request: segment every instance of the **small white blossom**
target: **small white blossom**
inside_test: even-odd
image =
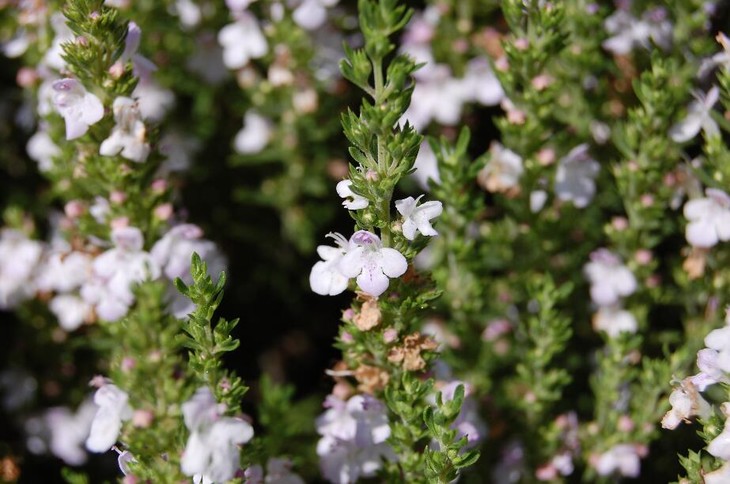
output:
[[[335,6],[340,0],[302,0],[292,14],[293,20],[301,27],[306,30],[315,30],[321,27],[327,19],[327,8]]]
[[[626,444],[617,444],[607,451],[600,455],[595,465],[596,472],[602,476],[607,476],[618,472],[621,476],[628,477],[638,477],[640,470],[640,459],[639,450],[636,445]]]
[[[200,8],[193,0],[176,0],[170,9],[172,14],[177,16],[180,20],[180,24],[186,29],[192,28],[200,24],[202,17],[202,13]]]
[[[328,396],[325,405],[329,409],[316,420],[317,432],[322,436],[317,445],[317,453],[320,457],[320,467],[325,478],[334,483],[344,484],[357,482],[361,478],[373,477],[382,466],[383,459],[394,459],[394,453],[386,441],[390,435],[386,408],[381,402],[369,395],[355,395],[345,402],[333,396]]]
[[[388,287],[390,278],[400,277],[406,272],[408,264],[406,258],[395,249],[383,246],[379,237],[367,231],[361,230],[354,233],[349,242],[349,249],[339,262],[338,266],[341,273],[348,278],[356,277],[357,283],[361,290],[374,297],[381,295]]]
[[[595,179],[599,172],[601,166],[588,153],[588,144],[581,144],[573,149],[564,157],[559,160],[555,177],[555,191],[559,199],[565,201],[572,201],[576,207],[583,208],[587,206],[596,192]]]
[[[604,41],[602,45],[607,50],[618,55],[627,55],[636,47],[651,48],[651,40],[663,49],[669,48],[672,40],[672,24],[665,18],[667,13],[662,9],[655,9],[644,14],[641,19],[637,19],[625,10],[618,10],[606,19],[604,26],[611,37]]]
[[[41,259],[43,251],[43,245],[39,242],[28,239],[24,234],[19,231],[11,229],[5,229],[0,232],[0,309],[8,309],[33,296],[36,289],[33,283],[33,275]]]
[[[112,233],[112,237],[115,247],[106,251],[94,260],[91,279],[82,286],[80,293],[85,302],[94,306],[97,314],[102,320],[115,321],[124,316],[134,301],[134,296],[132,290],[133,285],[148,279],[156,279],[160,274],[160,269],[148,253],[142,250],[143,242],[141,231],[133,227],[116,228]]]
[[[623,309],[613,306],[602,306],[594,316],[593,323],[594,328],[598,331],[604,331],[611,338],[616,338],[622,333],[636,333],[638,324],[632,313]]]
[[[686,117],[681,121],[673,125],[669,132],[671,138],[678,143],[683,143],[692,139],[702,130],[707,138],[718,136],[720,133],[719,128],[716,122],[712,117],[713,108],[719,99],[719,90],[717,86],[713,86],[705,95],[701,93],[694,93],[696,100],[691,103],[688,108]]]
[[[421,145],[414,164],[415,171],[411,175],[425,192],[430,190],[429,182],[432,182],[436,184],[440,184],[440,176],[438,168],[438,161],[429,143],[425,140]]]
[[[65,43],[74,41],[74,35],[72,31],[67,25],[65,16],[61,12],[56,12],[50,17],[50,22],[55,34],[54,38],[50,47],[43,56],[42,64],[58,71],[63,71],[66,66],[66,62],[62,56],[64,52],[62,45]]]
[[[730,482],[730,462],[726,462],[725,464],[716,470],[703,475],[703,480],[704,484],[725,484]]]
[[[317,253],[323,260],[315,263],[310,273],[309,280],[312,290],[316,293],[322,295],[336,295],[342,293],[347,287],[349,278],[342,275],[339,269],[339,262],[347,251],[349,246],[347,239],[339,233],[331,233],[326,235],[336,241],[337,247],[321,245],[317,247]]]
[[[108,451],[117,441],[123,421],[131,419],[132,410],[128,403],[128,394],[109,382],[100,387],[94,395],[94,402],[98,408],[91,424],[90,432],[86,442],[86,448],[91,451],[99,453]]]
[[[456,125],[461,117],[462,108],[464,101],[464,94],[461,81],[454,78],[450,68],[444,64],[432,64],[422,69],[415,74],[416,82],[409,107],[401,118],[400,123],[404,124],[407,120],[416,130],[422,130],[433,120],[443,125],[452,126]]]
[[[593,302],[600,306],[611,306],[617,303],[620,297],[630,296],[637,289],[637,283],[633,274],[620,260],[616,255],[606,249],[598,249],[591,254],[591,261],[584,268],[585,273],[591,284],[590,292]]]
[[[706,198],[702,198],[690,200],[684,206],[684,215],[689,221],[686,228],[686,239],[692,246],[702,248],[711,248],[720,241],[730,240],[730,196],[720,190],[709,188],[705,190]]]
[[[466,102],[476,101],[485,106],[497,106],[504,98],[505,94],[499,81],[492,69],[488,59],[482,56],[471,59],[467,64],[465,75],[461,80],[464,98]]]
[[[58,407],[50,409],[44,415],[45,424],[50,431],[49,449],[52,454],[61,459],[68,465],[77,466],[84,464],[87,458],[87,454],[84,448],[84,443],[90,433],[93,420],[97,412],[97,407],[89,400],[85,400],[75,413],[64,407]]]
[[[519,188],[519,180],[524,171],[522,157],[510,150],[503,147],[499,142],[493,142],[490,148],[490,159],[477,175],[477,179],[480,185],[489,192],[508,192]]]
[[[343,206],[349,210],[357,210],[365,208],[369,205],[369,200],[366,198],[356,193],[351,189],[352,181],[348,179],[339,181],[336,186],[336,190],[339,196],[345,199],[342,203]]]
[[[199,388],[193,397],[182,405],[182,410],[186,427],[191,431],[181,461],[181,469],[184,474],[190,476],[195,476],[203,482],[224,482],[234,477],[239,467],[239,455],[238,444],[243,444],[249,441],[253,436],[253,429],[250,424],[241,419],[222,416],[225,407],[217,403],[210,390],[206,387]]]
[[[162,120],[167,113],[175,105],[175,97],[172,91],[164,88],[157,83],[151,76],[140,78],[140,79],[135,89],[132,93],[132,97],[136,99],[138,108],[142,118],[149,121],[158,122]]]
[[[74,79],[66,78],[53,82],[52,87],[54,92],[53,97],[53,102],[57,110],[65,120],[66,128],[66,140],[72,140],[78,138],[87,132],[89,127],[102,119],[104,114],[104,108],[99,98],[85,90],[84,86]]]
[[[690,377],[682,381],[679,387],[675,388],[669,396],[669,402],[672,408],[666,413],[661,422],[663,428],[668,429],[674,429],[683,421],[688,422],[694,416],[699,416],[702,418],[708,418],[712,412],[710,405],[700,394],[697,387],[692,382]]]
[[[422,195],[416,199],[409,197],[395,202],[396,209],[403,217],[402,230],[404,237],[409,240],[414,240],[417,231],[426,236],[435,236],[439,234],[431,225],[430,220],[440,215],[443,211],[443,207],[441,201],[431,201],[418,205],[419,200],[424,196]]]
[[[141,162],[145,161],[150,152],[150,147],[146,140],[146,129],[141,117],[137,103],[129,97],[117,97],[113,104],[113,111],[116,124],[112,130],[110,136],[101,143],[99,153],[104,156],[115,156],[119,154],[130,161]]]
[[[77,329],[86,320],[90,318],[93,307],[77,295],[69,294],[62,294],[56,296],[50,301],[49,306],[50,311],[56,316],[62,329],[69,332]]]
[[[234,148],[238,153],[245,154],[250,154],[257,153],[264,149],[271,139],[272,133],[272,128],[270,120],[260,115],[254,110],[248,110],[245,115],[243,122],[244,126],[237,134],[234,140]]]
[[[723,431],[712,440],[709,443],[707,447],[707,451],[714,456],[725,461],[730,461],[730,418],[726,419]]]
[[[61,154],[61,150],[53,141],[49,134],[46,131],[40,130],[29,138],[26,148],[29,157],[38,163],[38,169],[42,172],[46,172],[52,169],[53,165],[53,159]]]
[[[223,59],[226,66],[230,69],[238,69],[247,65],[251,59],[261,58],[268,53],[268,44],[260,28],[257,20],[254,16],[247,12],[242,12],[239,16],[237,22],[228,25],[222,28],[218,36],[218,40],[223,48]]]

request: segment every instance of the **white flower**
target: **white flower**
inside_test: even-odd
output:
[[[172,91],[161,86],[150,76],[149,77],[140,79],[135,89],[132,93],[132,97],[136,100],[139,111],[143,119],[155,122],[162,120],[169,109],[173,107],[175,103],[175,97]]]
[[[699,391],[704,391],[709,386],[719,382],[730,383],[730,379],[725,372],[720,366],[719,362],[720,358],[720,352],[710,348],[701,349],[697,354],[697,365],[701,373],[695,375],[690,378],[691,382],[697,387]],[[727,355],[723,358],[724,366],[727,366]]]
[[[451,70],[447,65],[441,64],[427,65],[415,74],[416,82],[409,106],[399,122],[403,124],[407,121],[417,130],[423,130],[433,119],[441,124],[449,126],[456,125],[461,117],[461,113],[464,100],[464,94],[461,81],[453,77]]]
[[[54,291],[60,293],[68,293],[81,286],[88,278],[91,272],[92,260],[91,255],[77,251],[71,251],[66,247],[63,246],[54,248],[45,256],[35,281],[38,290],[43,291]]]
[[[91,314],[92,306],[78,296],[70,294],[62,294],[56,296],[50,301],[49,306],[50,311],[56,316],[62,329],[66,331],[73,331],[79,327]]]
[[[719,66],[726,70],[730,70],[730,40],[723,32],[719,32],[716,39],[722,47],[722,50],[711,57],[702,61],[698,74],[698,77],[703,78],[713,69],[717,66]]]
[[[636,320],[632,313],[614,306],[605,306],[599,308],[598,312],[594,315],[593,324],[595,330],[606,332],[610,338],[616,338],[622,333],[636,333],[638,325]]]
[[[352,191],[351,187],[352,181],[348,179],[339,181],[336,186],[336,190],[339,196],[345,199],[342,203],[343,206],[349,210],[357,210],[365,208],[369,205],[369,200],[366,198]]]
[[[678,143],[682,143],[692,139],[702,130],[707,138],[718,136],[720,133],[717,123],[712,117],[713,108],[719,99],[719,90],[717,86],[713,86],[704,96],[702,93],[694,93],[696,100],[689,105],[686,117],[681,121],[673,125],[669,132],[671,138]]]
[[[585,208],[593,197],[596,189],[594,180],[598,174],[600,169],[598,162],[591,158],[588,152],[588,144],[581,144],[573,149],[564,157],[559,160],[555,178],[555,191],[559,199],[565,201],[572,201],[577,208]]]
[[[689,419],[694,416],[699,416],[702,418],[706,418],[710,416],[712,410],[709,404],[700,394],[697,387],[692,382],[690,377],[682,381],[679,387],[675,388],[669,396],[669,402],[672,408],[666,413],[661,422],[663,428],[668,429],[674,429],[683,421],[689,422]]]
[[[361,230],[354,233],[349,242],[349,249],[339,262],[338,266],[341,273],[348,278],[356,277],[357,283],[361,290],[374,297],[381,295],[388,287],[390,278],[400,277],[406,272],[408,264],[406,258],[399,252],[392,248],[384,247],[379,237],[367,231]]]
[[[262,57],[268,53],[268,45],[266,39],[262,33],[256,18],[247,12],[242,12],[237,21],[222,28],[219,33],[218,40],[224,50],[223,55],[224,64],[230,69],[238,69],[243,67],[248,64],[250,60]]]
[[[672,23],[665,19],[666,14],[663,9],[655,9],[644,14],[640,21],[624,10],[618,10],[606,19],[604,25],[608,33],[613,35],[602,43],[603,47],[607,50],[618,55],[627,55],[637,46],[645,48],[651,47],[651,40],[665,50],[671,45],[672,37]]]
[[[40,261],[43,251],[43,245],[39,242],[28,239],[24,234],[19,231],[11,229],[5,229],[0,232],[0,309],[6,309],[11,308],[26,299],[32,297],[36,289],[33,283],[33,275]]]
[[[94,402],[98,408],[91,424],[90,433],[86,441],[86,446],[88,450],[99,453],[108,451],[117,441],[123,421],[131,419],[132,410],[128,403],[128,394],[109,382],[100,387],[94,395]]]
[[[425,192],[430,190],[429,184],[432,180],[435,184],[440,184],[440,176],[438,168],[438,161],[429,143],[425,140],[421,145],[414,164],[415,171],[411,175]]]
[[[637,446],[629,444],[618,444],[602,454],[596,463],[595,468],[599,475],[604,476],[610,475],[616,472],[625,477],[638,477],[640,470],[640,458]]]
[[[336,295],[342,293],[347,287],[349,278],[344,276],[340,271],[338,266],[341,259],[348,249],[349,245],[348,241],[340,233],[330,233],[326,235],[336,241],[337,247],[321,245],[317,247],[317,253],[323,260],[315,263],[310,273],[309,280],[312,290],[316,293],[322,295]]]
[[[145,161],[150,152],[150,146],[146,142],[146,129],[141,117],[137,103],[129,97],[117,97],[112,105],[116,124],[109,137],[101,143],[99,153],[104,156],[115,156],[121,152],[121,156],[131,161],[140,162]]]
[[[283,458],[269,458],[267,462],[266,477],[260,465],[255,465],[246,469],[244,473],[244,484],[304,484],[304,480],[299,476],[291,471],[292,465],[291,459]]]
[[[620,297],[630,296],[636,289],[637,283],[633,274],[627,267],[623,265],[618,257],[607,249],[598,249],[591,254],[591,261],[584,268],[585,273],[591,284],[590,294],[593,302],[600,306],[611,306],[617,303]]]
[[[58,71],[63,71],[66,66],[66,61],[62,58],[63,52],[62,44],[74,41],[74,35],[72,31],[67,25],[65,16],[61,12],[56,12],[51,17],[50,22],[55,34],[52,44],[43,57],[42,64]]]
[[[301,27],[306,30],[316,30],[324,24],[327,16],[327,7],[331,7],[337,4],[340,0],[303,0],[295,9],[292,15],[293,20]]]
[[[271,139],[272,133],[272,128],[270,120],[260,115],[254,110],[248,110],[244,116],[243,127],[237,134],[234,140],[234,148],[238,153],[245,154],[257,153],[264,149]]]
[[[726,462],[724,465],[714,471],[703,475],[703,480],[704,484],[725,484],[730,482],[730,463]]]
[[[84,301],[95,306],[95,310],[100,318],[109,321],[115,321],[124,316],[134,301],[132,286],[147,279],[156,279],[160,273],[160,269],[154,262],[148,253],[142,250],[143,242],[141,231],[133,227],[116,228],[112,233],[112,239],[116,247],[108,250],[96,258],[93,263],[92,278],[83,285],[80,292]]]
[[[416,230],[425,236],[435,236],[439,234],[431,225],[430,220],[440,215],[443,211],[443,207],[441,201],[431,201],[418,205],[419,200],[424,196],[422,195],[416,199],[409,197],[395,202],[396,209],[404,218],[402,225],[402,231],[407,240],[415,240]]]
[[[519,188],[519,179],[524,171],[522,158],[518,154],[504,147],[498,142],[494,142],[490,147],[490,159],[477,175],[477,180],[482,187],[490,192],[507,192]]]
[[[708,444],[707,451],[714,456],[725,461],[730,461],[730,418],[726,419],[723,431]]]
[[[193,397],[182,405],[182,409],[186,427],[191,431],[181,461],[181,469],[184,474],[190,476],[198,476],[204,483],[206,479],[212,482],[225,482],[232,478],[239,467],[239,451],[237,445],[248,442],[253,436],[253,429],[250,424],[240,419],[222,416],[223,407],[216,402],[210,390],[206,387],[199,388]]]
[[[485,106],[494,106],[499,104],[503,99],[505,95],[501,85],[498,79],[492,69],[488,59],[482,56],[471,59],[467,65],[464,77],[461,81],[461,84],[465,101],[476,101]]]
[[[104,114],[104,108],[99,98],[85,90],[84,86],[74,79],[66,78],[53,82],[53,102],[57,110],[65,120],[66,126],[66,140],[72,140],[78,138],[87,132],[89,127],[102,119]]]
[[[61,150],[53,141],[49,134],[45,131],[39,129],[28,141],[26,148],[29,157],[38,163],[38,167],[41,172],[46,172],[52,169],[53,165],[53,159],[61,154]]]
[[[215,243],[202,238],[203,232],[198,226],[191,224],[181,224],[170,229],[152,248],[150,252],[151,258],[161,269],[165,277],[172,281],[179,277],[187,284],[192,284],[192,276],[190,272],[192,255],[195,251],[206,263],[209,271],[216,278],[225,267],[225,259],[218,249]],[[194,310],[195,306],[189,298],[181,294],[175,287],[171,285],[168,292],[168,311],[176,317],[182,318]]]
[[[51,408],[44,415],[45,424],[50,431],[49,449],[52,454],[61,459],[68,465],[77,466],[84,464],[87,458],[87,454],[83,447],[91,429],[92,422],[97,412],[97,407],[89,400],[85,400],[74,414],[66,407]]]
[[[345,402],[334,396],[328,396],[325,405],[330,408],[316,420],[317,431],[322,437],[317,445],[317,453],[320,457],[320,464],[323,475],[332,482],[342,484],[355,482],[362,477],[372,477],[381,468],[383,459],[394,459],[393,451],[386,442],[390,435],[390,429],[387,418],[387,410],[381,402],[369,395],[355,395]]]
[[[720,241],[730,240],[730,196],[720,190],[709,188],[705,190],[706,198],[690,200],[684,206],[684,215],[689,221],[686,228],[686,239],[692,246],[702,248],[709,248],[715,245]]]
[[[172,9],[173,15],[177,15],[179,17],[181,25],[186,28],[196,27],[200,22],[202,18],[202,13],[200,8],[196,3],[191,0],[176,0]]]

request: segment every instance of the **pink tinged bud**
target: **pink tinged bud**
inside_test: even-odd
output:
[[[386,344],[389,344],[393,342],[397,339],[398,334],[396,330],[392,328],[389,328],[384,331],[383,335],[383,339]]]
[[[535,475],[538,480],[545,481],[550,481],[556,479],[558,474],[557,470],[552,463],[549,463],[537,469]]]
[[[522,51],[526,50],[529,46],[529,42],[528,39],[524,38],[519,38],[515,40],[514,45],[518,50]]]
[[[153,350],[155,351],[151,351],[148,355],[148,361],[152,363],[156,363],[162,360],[162,352],[158,350]]]
[[[645,194],[640,197],[641,204],[645,207],[649,207],[653,205],[654,203],[654,197],[649,194]]]
[[[78,45],[83,47],[87,47],[89,43],[87,38],[83,36],[78,36],[77,38],[76,36],[75,43]]]
[[[36,83],[39,78],[38,74],[36,70],[28,67],[23,67],[18,70],[16,81],[19,87],[23,88],[27,88],[32,87]]]
[[[85,206],[81,201],[77,200],[73,200],[66,203],[64,208],[64,212],[67,217],[71,219],[75,219],[82,215],[85,211]]]
[[[452,43],[452,50],[455,52],[464,54],[468,49],[470,44],[466,41],[466,39],[461,38],[463,39],[458,39]]]
[[[99,12],[95,11],[94,11],[89,14],[89,18],[92,20],[96,20],[100,18],[100,16]]]
[[[546,74],[541,74],[532,79],[531,84],[536,90],[541,91],[545,89],[550,86],[553,82],[553,78]]]
[[[138,482],[136,477],[132,475],[125,475],[122,481],[123,484],[137,484],[137,482]]]
[[[119,79],[124,73],[124,65],[121,61],[117,61],[110,67],[108,71],[110,75],[113,79]]]
[[[113,230],[116,229],[124,228],[129,226],[129,218],[125,216],[121,216],[123,217],[118,217],[110,221],[110,226]]]
[[[136,365],[136,361],[134,358],[130,357],[124,357],[121,363],[121,368],[123,372],[127,373],[133,369]]]
[[[635,427],[633,420],[629,416],[623,415],[618,419],[618,429],[623,432],[631,432]]]
[[[345,343],[350,343],[354,341],[354,339],[352,335],[348,332],[343,332],[341,336],[341,341]]]
[[[628,228],[628,220],[624,217],[614,217],[611,223],[614,229],[618,231],[622,231]]]
[[[140,428],[149,428],[154,420],[154,415],[151,411],[147,410],[135,410],[132,417],[132,422],[135,427]]]
[[[496,69],[501,72],[507,72],[509,69],[509,63],[506,57],[504,56],[503,56],[498,58],[495,62],[495,69]]]
[[[544,166],[548,166],[555,162],[556,156],[554,149],[550,148],[543,148],[537,153],[536,158],[540,165]]]
[[[347,400],[351,394],[352,390],[350,386],[346,383],[342,382],[339,382],[334,385],[332,392],[332,395],[342,400]]]
[[[645,249],[638,249],[635,254],[635,260],[641,265],[645,265],[651,262],[652,258],[652,251]]]
[[[164,179],[155,179],[151,184],[151,188],[153,192],[158,193],[164,193],[167,189],[168,185],[166,180]]]
[[[127,195],[123,192],[118,190],[115,190],[110,193],[110,197],[109,198],[112,203],[119,204],[123,203],[127,199]]]
[[[369,170],[366,172],[365,177],[368,181],[377,181],[379,177],[378,176],[377,172],[373,171],[375,170]]]
[[[519,125],[524,124],[526,120],[526,116],[524,112],[516,109],[508,111],[507,115],[507,119],[510,124]]]
[[[166,203],[156,207],[154,210],[154,216],[159,219],[165,221],[171,217],[173,213],[173,208],[170,203]]]
[[[343,320],[348,321],[352,321],[355,315],[355,311],[351,308],[347,308],[347,309],[343,311]]]

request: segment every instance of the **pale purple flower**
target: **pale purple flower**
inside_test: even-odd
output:
[[[395,249],[383,246],[379,237],[368,231],[361,230],[354,233],[349,242],[349,249],[339,262],[338,267],[343,276],[349,278],[356,277],[357,283],[361,290],[374,297],[381,295],[388,287],[390,278],[400,277],[406,272],[408,264],[406,258]]]
[[[250,109],[245,113],[243,123],[243,127],[237,134],[234,140],[234,148],[238,153],[245,154],[250,154],[257,153],[264,149],[271,139],[273,129],[270,120],[259,114],[254,110]]]
[[[224,406],[218,404],[209,388],[203,387],[198,389],[193,397],[182,405],[182,410],[186,427],[191,431],[181,461],[181,469],[184,474],[190,476],[196,476],[203,481],[207,479],[213,482],[224,482],[232,479],[239,468],[239,452],[238,445],[248,442],[253,436],[253,429],[250,424],[241,419],[223,416]]]
[[[141,117],[137,103],[129,97],[117,97],[112,105],[116,124],[109,137],[101,143],[99,153],[104,156],[115,156],[119,154],[130,161],[139,162],[145,161],[150,152],[150,147],[146,140],[146,129]]]
[[[339,269],[339,262],[347,251],[350,243],[340,233],[330,233],[326,235],[333,239],[338,247],[321,245],[317,247],[317,253],[323,259],[314,265],[310,273],[309,280],[312,290],[316,293],[322,295],[336,295],[342,293],[347,287],[349,278],[342,275]]]
[[[122,62],[132,61],[133,67],[133,72],[135,76],[141,79],[148,79],[157,68],[150,60],[138,54],[138,51],[141,40],[141,28],[133,21],[128,23],[128,31],[125,40],[125,48],[120,58]]]
[[[86,441],[86,448],[91,451],[99,453],[108,451],[116,442],[120,433],[123,421],[129,420],[132,416],[132,410],[128,403],[128,394],[111,383],[106,383],[97,390],[94,396],[94,402],[98,407],[92,422],[89,435]]]
[[[8,309],[33,296],[36,290],[33,280],[34,273],[41,259],[43,251],[43,246],[40,242],[28,239],[22,232],[12,229],[5,229],[0,232],[0,309]]]
[[[589,148],[587,144],[581,144],[573,149],[564,157],[559,160],[555,177],[555,191],[558,198],[564,201],[572,201],[576,207],[583,208],[587,206],[596,192],[595,179],[599,172],[600,166],[597,161],[592,158],[588,152]]]
[[[331,482],[340,484],[353,483],[362,478],[373,477],[382,466],[383,459],[394,459],[394,453],[386,441],[391,436],[387,416],[387,410],[384,404],[370,395],[355,395],[345,402],[330,394],[324,404],[329,409],[316,420],[317,432],[322,436],[317,445],[317,453],[320,458],[320,467],[324,477]]]
[[[692,139],[702,130],[707,138],[718,136],[720,133],[718,125],[712,116],[713,107],[719,101],[719,90],[717,86],[713,86],[706,94],[695,92],[694,95],[696,100],[689,104],[686,116],[683,120],[673,125],[670,129],[669,133],[671,138],[678,143],[683,143]]]
[[[363,196],[356,193],[351,189],[352,181],[348,179],[344,179],[337,183],[336,190],[339,196],[345,199],[342,203],[343,206],[349,210],[357,210],[365,208],[369,205],[369,200]]]
[[[223,60],[225,65],[230,69],[238,69],[247,65],[251,59],[261,58],[268,53],[268,44],[260,28],[257,20],[254,16],[247,12],[242,12],[235,23],[226,26],[222,28],[218,35],[218,40],[223,48]]]
[[[423,194],[416,199],[409,197],[395,202],[395,206],[397,210],[403,217],[402,228],[402,232],[405,238],[409,240],[414,240],[417,231],[426,236],[435,236],[439,234],[432,226],[430,220],[440,215],[443,211],[443,207],[441,201],[431,201],[418,205],[419,201],[423,196]]]
[[[693,199],[686,202],[683,212],[689,222],[686,228],[686,239],[692,246],[702,248],[711,248],[720,241],[730,240],[730,196],[723,191],[716,189],[709,188],[705,190],[706,198]]]
[[[54,91],[53,104],[64,119],[66,124],[66,140],[72,140],[81,137],[87,132],[89,127],[102,119],[104,115],[104,108],[99,98],[92,94],[87,92],[83,85],[74,79],[66,78],[53,82],[52,87]]]
[[[625,477],[638,477],[640,470],[640,460],[641,460],[637,446],[630,444],[619,444],[614,446],[600,456],[595,464],[595,468],[598,474],[602,476],[607,476],[616,473]]]
[[[629,333],[634,334],[637,330],[638,324],[635,318],[631,312],[625,310],[615,306],[604,306],[599,308],[597,312],[594,316],[593,325],[596,330],[605,332],[611,338],[615,338],[619,336],[623,333]]]
[[[294,10],[292,14],[293,21],[306,30],[314,30],[320,28],[326,20],[327,16],[327,9],[336,5],[340,0],[302,0]]]
[[[630,296],[637,289],[637,283],[633,274],[620,260],[616,255],[606,249],[598,249],[591,254],[591,261],[585,266],[584,271],[591,285],[590,291],[593,302],[600,306],[611,306],[616,304],[620,297]]]
[[[719,359],[720,355],[719,351],[709,348],[701,349],[697,354],[697,363],[700,373],[691,377],[691,382],[697,387],[699,391],[704,391],[709,386],[719,382],[730,383],[730,379],[724,369],[720,367]],[[722,366],[727,367],[726,360]]]

